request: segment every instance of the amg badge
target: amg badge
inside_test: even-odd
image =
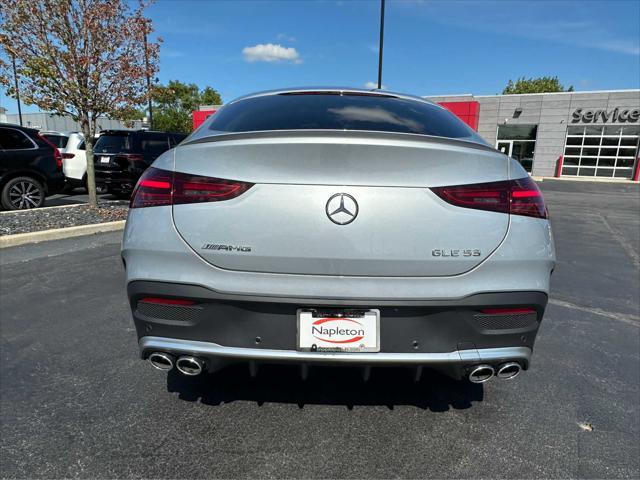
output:
[[[478,249],[432,249],[432,256],[437,257],[474,257],[481,256],[481,251]]]
[[[244,253],[251,252],[252,248],[249,246],[240,246],[232,245],[214,244],[207,243],[200,247],[204,250],[226,251],[233,252],[242,252]]]

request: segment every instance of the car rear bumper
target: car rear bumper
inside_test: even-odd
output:
[[[433,301],[363,300],[256,297],[222,294],[199,286],[159,282],[135,281],[127,286],[142,359],[156,351],[178,355],[194,355],[206,360],[207,368],[212,371],[230,363],[245,362],[356,365],[426,366],[442,370],[456,378],[474,364],[488,363],[495,367],[504,362],[514,361],[527,369],[548,296],[542,292],[508,292],[476,294],[460,299]],[[303,352],[297,350],[297,311],[301,308],[375,308],[380,310],[380,353]],[[486,308],[502,308],[506,307],[529,307],[536,312],[519,318],[488,316],[480,311]],[[150,305],[140,300],[148,297],[188,299],[195,302],[193,306]]]
[[[99,170],[96,168],[95,173],[96,181],[96,185],[115,191],[132,191],[142,172],[136,172],[113,170]]]
[[[215,361],[219,360],[238,361],[257,361],[267,363],[286,363],[342,365],[401,366],[450,366],[480,363],[502,363],[508,361],[517,361],[527,368],[531,358],[532,350],[527,347],[509,347],[478,349],[467,349],[448,352],[422,353],[391,353],[387,352],[369,353],[304,352],[303,351],[229,347],[210,342],[197,341],[150,336],[146,336],[139,339],[140,357],[145,359],[151,353],[157,351],[167,352],[176,355],[192,355]]]
[[[60,192],[64,188],[65,182],[65,178],[62,172],[55,172],[48,177],[46,183],[46,192],[47,196],[53,195]]]

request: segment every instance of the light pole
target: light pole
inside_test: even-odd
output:
[[[381,0],[380,26],[379,45],[379,52],[378,75],[378,81],[377,88],[380,89],[382,88],[382,71],[383,51],[384,29],[385,5],[385,0]]]
[[[15,55],[12,54],[12,64],[13,68],[14,82],[16,94],[17,105],[18,109],[19,121],[20,126],[23,126],[23,122],[21,110],[21,105],[18,80],[16,66]]]

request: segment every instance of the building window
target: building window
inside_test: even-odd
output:
[[[518,161],[524,168],[527,172],[531,172],[535,150],[536,137],[537,131],[537,125],[498,125],[497,147],[495,148]]]
[[[592,125],[590,126],[568,126],[562,172],[563,176],[589,176],[627,178],[631,178],[638,153],[638,143],[640,135],[640,125]]]

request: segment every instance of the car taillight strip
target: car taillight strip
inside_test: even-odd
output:
[[[169,190],[171,187],[171,183],[166,181],[159,181],[148,179],[146,179],[139,183],[141,187],[150,188],[154,188],[158,189]]]
[[[476,184],[436,187],[430,189],[447,203],[460,207],[541,218],[548,217],[542,194],[536,184],[529,176],[521,179]]]
[[[235,198],[243,193],[254,185],[250,183],[209,177],[191,175],[179,172],[171,172],[151,167],[146,170],[138,182],[131,197],[130,208],[137,208],[206,202],[223,201]]]

